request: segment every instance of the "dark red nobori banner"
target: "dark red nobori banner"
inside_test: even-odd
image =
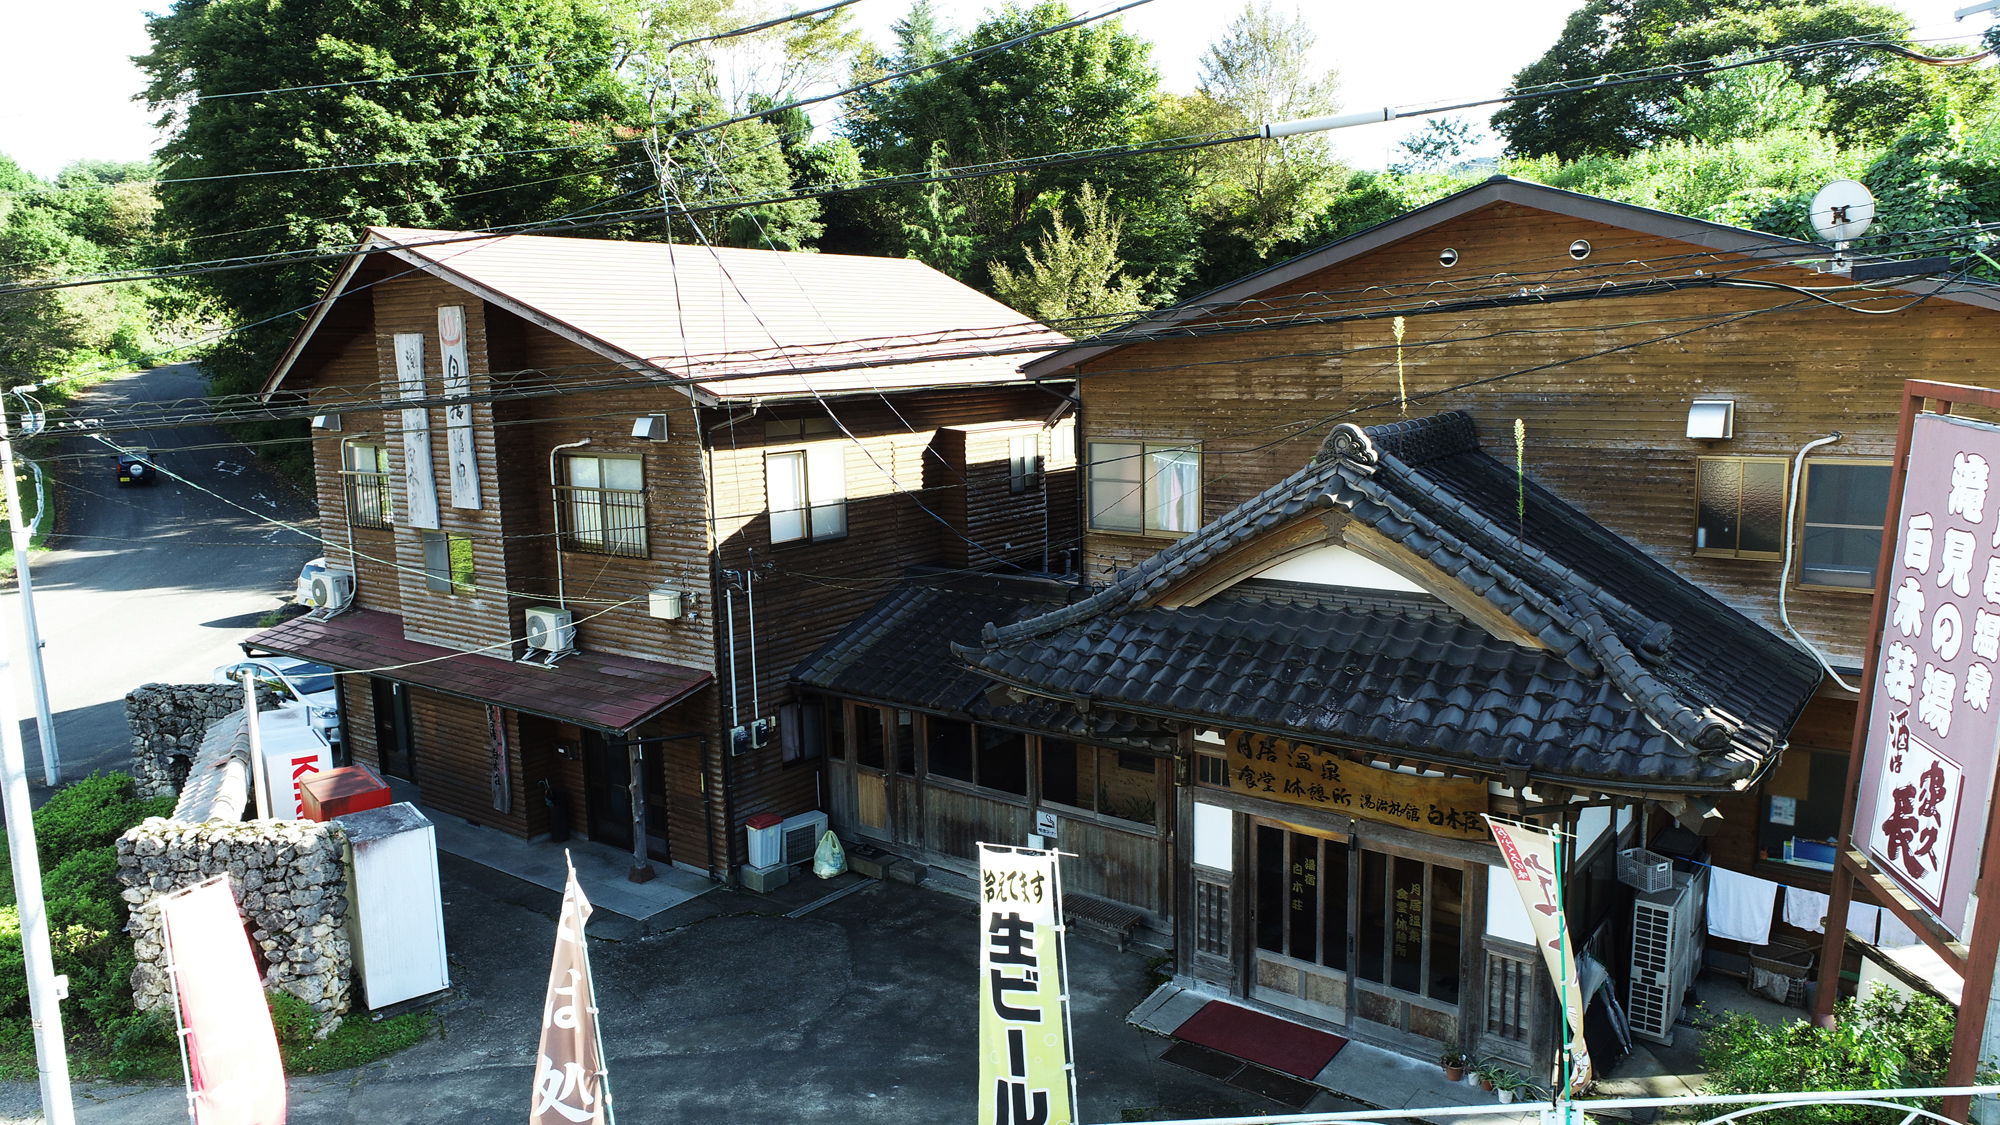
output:
[[[1968,932],[1967,904],[1977,879],[2000,723],[1994,680],[2000,672],[2000,473],[2000,427],[1939,414],[1922,414],[1915,419],[1890,572],[1882,577],[1886,602],[1855,816],[1852,842],[1954,935]]]

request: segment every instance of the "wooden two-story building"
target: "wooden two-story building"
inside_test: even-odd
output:
[[[787,817],[822,808],[823,714],[796,699],[787,673],[915,566],[1038,572],[1061,568],[1077,534],[1070,388],[1020,376],[1018,363],[1066,339],[915,261],[561,238],[376,229],[339,272],[264,387],[273,402],[310,403],[328,580],[324,607],[250,639],[250,645],[336,667],[351,758],[416,784],[425,806],[525,838],[550,832],[552,807],[588,837],[631,849],[642,804],[644,849],[653,859],[725,879],[745,860],[744,820],[762,812]]]
[[[1637,963],[1630,896],[1615,880],[1618,850],[1648,844],[1805,893],[1826,890],[1849,744],[1903,379],[1977,382],[2000,340],[2000,294],[1988,285],[1862,269],[1819,246],[1500,177],[1122,328],[1025,364],[1029,377],[1077,383],[1084,585],[913,580],[799,669],[800,684],[854,707],[911,710],[947,751],[910,765],[911,808],[947,807],[1008,843],[1054,833],[1070,884],[1138,911],[1171,941],[1184,979],[1406,1050],[1435,1053],[1440,1043],[1538,1068],[1548,1060],[1546,992],[1505,881],[1487,882],[1501,856],[1483,831],[1454,832],[1452,810],[1505,812],[1567,827],[1578,839],[1569,904],[1574,935],[1625,989]],[[900,688],[868,662],[915,612],[951,625],[964,679],[929,670]],[[1415,824],[1314,801],[1306,774],[1331,767],[1353,801],[1368,788]],[[956,856],[962,834],[919,817],[904,843]],[[982,752],[1023,742],[1026,775],[977,773]],[[1681,999],[1658,989],[1645,1018],[1670,1030]],[[829,776],[870,773],[852,750],[840,750]],[[1125,794],[1142,771],[1147,804]]]

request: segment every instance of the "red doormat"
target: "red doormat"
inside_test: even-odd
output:
[[[1174,1037],[1217,1050],[1271,1069],[1309,1080],[1317,1075],[1348,1042],[1347,1038],[1319,1031],[1221,1001],[1210,1001],[1174,1031]]]

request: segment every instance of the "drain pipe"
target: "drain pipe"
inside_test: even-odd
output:
[[[725,601],[726,611],[726,626],[729,648],[728,659],[731,689],[731,712],[732,728],[740,726],[740,703],[736,659],[736,651],[733,618],[733,582],[729,579],[730,572],[724,572]]]
[[[587,437],[578,441],[556,445],[549,453],[549,472],[552,494],[552,513],[555,519],[556,539],[555,548],[558,608],[566,609],[563,558],[560,529],[562,524],[560,487],[556,465],[558,455],[562,450],[578,448],[590,444],[591,439]]]
[[[1784,528],[1785,540],[1778,601],[1779,617],[1784,627],[1818,662],[1834,683],[1847,692],[1859,694],[1859,689],[1843,680],[1816,646],[1806,639],[1789,620],[1786,601],[1793,549],[1793,524],[1804,459],[1812,450],[1842,439],[1841,431],[1833,431],[1826,437],[1808,443],[1800,449],[1795,457],[1789,490],[1787,496]]]
[[[748,610],[749,642],[749,654],[751,667],[753,702],[753,723],[761,719],[761,706],[759,692],[757,655],[756,651],[754,593],[754,547],[749,553],[750,567],[744,572]]]

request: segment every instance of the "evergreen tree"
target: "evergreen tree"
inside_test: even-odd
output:
[[[990,263],[995,293],[1002,300],[1038,320],[1083,336],[1113,328],[1116,318],[1146,307],[1141,292],[1145,279],[1124,275],[1124,262],[1119,256],[1121,222],[1110,212],[1108,196],[1099,196],[1087,180],[1080,188],[1076,202],[1080,223],[1073,230],[1057,210],[1050,214],[1048,232],[1038,243],[1025,249],[1026,269],[1018,274],[1003,262]]]

